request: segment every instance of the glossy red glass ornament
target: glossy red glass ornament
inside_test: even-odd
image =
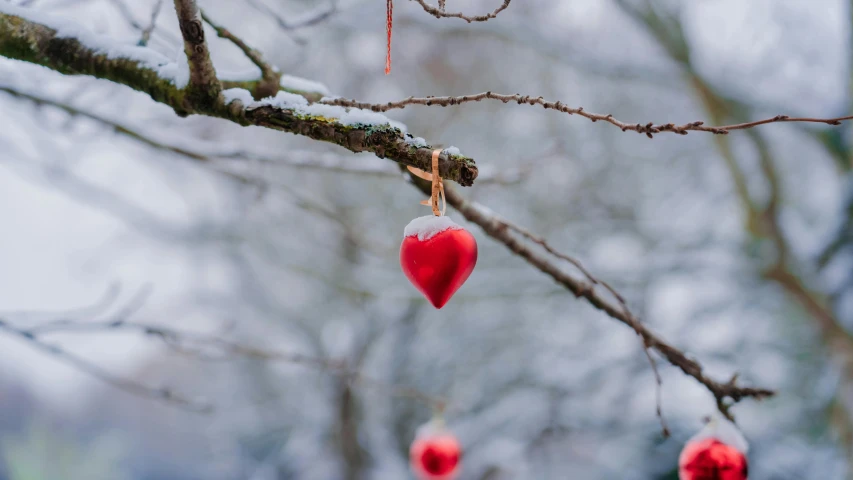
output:
[[[679,480],[748,480],[748,461],[746,455],[748,448],[747,442],[734,424],[723,418],[714,418],[696,435],[687,442],[679,457]]]
[[[431,216],[414,219],[406,228],[400,251],[401,268],[408,279],[430,302],[436,308],[441,309],[469,277],[475,267],[477,259],[477,247],[476,240],[469,232],[452,222],[447,216]]]
[[[425,433],[422,429],[412,444],[410,450],[410,463],[413,470],[420,480],[453,480],[458,473],[461,455],[461,447],[455,436],[446,430],[438,429],[428,429]]]

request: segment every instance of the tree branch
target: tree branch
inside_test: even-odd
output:
[[[545,100],[541,97],[532,97],[528,95],[495,93],[489,92],[461,96],[425,97],[410,97],[399,101],[382,104],[372,104],[342,98],[322,100],[325,104],[366,109],[377,112],[384,112],[394,109],[401,109],[410,105],[433,106],[450,106],[473,102],[478,102],[485,99],[502,101],[504,103],[513,102],[530,105],[539,105],[546,109],[553,109],[570,115],[577,114],[594,122],[603,121],[618,127],[623,131],[632,131],[646,135],[652,139],[654,134],[669,132],[685,135],[692,131],[707,132],[722,135],[727,134],[734,130],[743,130],[770,123],[796,122],[807,123],[821,123],[831,125],[839,125],[843,122],[853,119],[853,115],[833,118],[790,117],[786,115],[780,115],[761,120],[730,125],[712,126],[705,126],[701,120],[680,125],[672,123],[663,124],[647,123],[628,123],[615,119],[612,114],[601,114],[588,112],[582,107],[570,107],[559,101],[553,102]]]
[[[215,23],[202,11],[200,11],[202,19],[212,27],[220,38],[227,39],[240,49],[261,71],[262,77],[256,88],[252,89],[253,96],[257,99],[275,95],[278,90],[280,85],[281,75],[279,71],[264,60],[262,54],[257,50],[251,47],[238,37],[222,26]]]
[[[337,4],[338,0],[331,0],[327,6],[302,16],[298,20],[286,21],[283,17],[259,0],[247,0],[248,3],[266,15],[274,19],[281,29],[285,31],[289,31],[315,25],[327,19],[337,11]]]
[[[47,343],[39,339],[37,335],[9,324],[6,320],[0,318],[0,330],[17,337],[30,344],[35,349],[52,356],[72,366],[78,370],[94,377],[116,388],[131,394],[160,401],[175,406],[202,413],[208,413],[212,411],[212,406],[206,403],[201,403],[176,393],[169,388],[154,388],[123,378],[116,376],[99,366],[55,345]]]
[[[184,42],[184,48],[190,72],[189,86],[186,91],[195,105],[212,104],[218,102],[222,87],[216,75],[215,69],[211,60],[206,41],[203,27],[195,0],[173,0]]]
[[[37,343],[40,349],[56,350],[53,346],[44,343],[37,337],[56,333],[71,334],[104,333],[123,331],[132,331],[161,340],[169,348],[177,353],[204,360],[227,360],[231,357],[251,358],[264,361],[286,363],[321,370],[340,377],[344,381],[369,387],[393,397],[414,399],[436,408],[443,409],[448,403],[446,398],[430,395],[412,387],[386,383],[363,374],[357,369],[351,368],[345,361],[310,356],[297,353],[274,351],[235,342],[219,336],[179,330],[159,325],[127,321],[128,315],[117,314],[102,321],[81,322],[64,319],[39,325],[26,329],[13,326],[0,318],[0,329]],[[194,405],[186,399],[161,389],[151,389],[107,374],[97,365],[86,362],[86,367],[80,369],[124,390],[143,396],[169,400],[182,406]],[[62,358],[68,360],[67,352],[63,352]],[[208,406],[204,409],[209,411],[212,407]],[[72,365],[79,367],[75,360]]]
[[[256,125],[286,131],[337,144],[354,151],[370,151],[381,157],[387,156],[402,164],[428,171],[433,148],[393,127],[386,119],[374,120],[365,112],[357,111],[359,119],[370,118],[367,123],[347,122],[329,115],[340,113],[341,117],[353,112],[335,110],[329,105],[309,105],[305,98],[282,92],[275,98],[252,103],[248,91],[236,92],[227,91],[214,102],[201,101],[176,86],[174,80],[160,74],[169,61],[150,50],[137,48],[105,51],[84,43],[84,38],[71,38],[40,22],[29,20],[16,8],[0,3],[0,55],[43,65],[63,73],[91,75],[113,81],[147,93],[154,99],[171,106],[181,114],[197,113],[223,118],[245,125]],[[721,411],[728,415],[727,398],[735,402],[748,397],[762,398],[774,394],[768,390],[736,386],[734,380],[726,383],[716,382],[705,375],[700,364],[652,333],[630,312],[621,296],[607,284],[596,279],[577,262],[555,251],[542,239],[502,219],[481,206],[465,200],[452,189],[447,188],[447,201],[470,221],[477,224],[489,235],[534,266],[589,303],[632,328],[643,341],[644,347],[654,349],[671,363],[707,387],[713,394]],[[477,169],[472,160],[466,157],[441,153],[439,174],[443,177],[469,186],[477,176]],[[183,2],[186,12],[179,11],[183,31],[202,27],[196,16],[194,2]],[[603,120],[651,135],[653,126],[625,125],[607,116],[596,118],[580,109],[569,109],[592,120]],[[210,62],[202,34],[189,37],[194,52]],[[586,278],[580,279],[563,271],[555,259],[572,262]],[[543,100],[517,96],[505,96],[499,100],[545,105]],[[524,239],[539,243],[554,259],[530,249]],[[195,77],[204,86],[208,71],[196,65]],[[412,180],[420,189],[429,189],[419,178]],[[381,111],[387,106],[370,106],[371,110]],[[562,109],[558,102],[546,108]],[[678,127],[672,126],[660,131],[676,131]],[[195,26],[184,28],[187,22],[198,22]],[[702,131],[699,125],[692,125],[689,129]],[[456,97],[444,97],[452,105]],[[190,57],[191,81],[194,60]],[[492,98],[488,92],[482,98]],[[176,0],[177,9],[182,0]]]
[[[467,16],[461,13],[457,13],[453,12],[449,13],[444,10],[444,0],[439,0],[439,7],[437,8],[430,5],[424,0],[415,0],[426,12],[437,18],[459,18],[465,20],[469,23],[474,22],[484,22],[494,18],[505,9],[508,8],[512,0],[503,0],[502,4],[492,12],[488,14],[477,16]]]
[[[156,21],[163,4],[163,0],[157,0],[151,14],[148,25],[142,29],[140,41],[138,43],[139,46],[146,46],[150,39],[152,33],[156,26]]]
[[[720,382],[713,380],[704,373],[702,365],[652,332],[631,313],[622,296],[606,283],[592,276],[579,261],[556,251],[543,239],[511,223],[477,203],[466,200],[453,189],[445,187],[446,201],[469,221],[480,226],[485,233],[505,246],[514,253],[556,281],[577,296],[585,299],[594,307],[633,329],[642,340],[645,348],[653,349],[673,365],[705,386],[713,395],[721,413],[732,419],[727,398],[736,403],[746,398],[762,399],[774,395],[773,391],[761,388],[737,386],[735,375],[730,381]],[[567,273],[553,260],[531,249],[522,242],[523,237],[540,245],[555,258],[567,261],[575,266],[586,278],[580,279]],[[423,192],[429,194],[430,184],[412,175],[412,183]],[[599,286],[614,298],[610,298],[600,290]]]
[[[313,110],[307,99],[294,96],[252,103],[250,91],[226,91],[233,96],[218,96],[215,102],[208,101],[209,89],[201,95],[191,95],[191,85],[184,89],[176,87],[176,64],[165,57],[147,48],[116,44],[110,39],[95,35],[76,27],[68,27],[67,22],[5,3],[0,3],[0,56],[38,64],[68,75],[88,75],[118,83],[148,94],[156,101],[170,106],[180,115],[199,114],[226,119],[245,126],[254,125],[288,132],[339,145],[353,152],[369,151],[381,158],[386,158],[424,170],[430,170],[432,147],[424,142],[413,142],[413,137],[392,125],[389,119],[356,109],[328,110],[328,106]],[[478,173],[474,160],[466,156],[441,153],[440,170],[442,177],[465,186],[472,185]],[[205,78],[205,70],[196,67],[196,77]],[[348,117],[355,120],[345,121],[340,117]],[[201,25],[186,27],[191,30]]]

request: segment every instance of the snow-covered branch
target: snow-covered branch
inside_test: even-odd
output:
[[[192,35],[190,60],[182,54],[176,62],[151,49],[134,45],[121,44],[107,36],[94,34],[61,18],[2,2],[0,6],[0,56],[38,64],[68,75],[88,75],[118,83],[148,94],[156,101],[170,106],[180,115],[200,114],[226,119],[245,126],[254,125],[288,132],[339,145],[353,152],[371,152],[381,157],[424,170],[430,169],[433,147],[423,139],[407,134],[405,126],[380,114],[366,110],[313,103],[326,93],[303,91],[317,84],[283,74],[277,96],[256,101],[252,91],[240,87],[256,87],[260,80],[252,82],[223,83],[226,89],[218,92],[214,102],[202,94],[194,93],[192,81],[206,84],[213,72],[198,64],[206,56],[198,51],[204,43]],[[440,155],[440,170],[442,177],[465,186],[472,185],[478,173],[474,160],[450,149]],[[194,13],[181,22],[200,22]],[[191,33],[194,27],[183,27]]]

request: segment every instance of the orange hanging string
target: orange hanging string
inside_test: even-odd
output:
[[[386,53],[385,74],[388,75],[391,70],[391,42],[392,34],[393,12],[393,5],[392,0],[387,0],[386,7],[387,18],[386,19],[386,33],[387,37],[386,44]]]

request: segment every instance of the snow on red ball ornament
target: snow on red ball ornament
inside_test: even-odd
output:
[[[748,449],[748,443],[736,426],[726,418],[716,415],[710,419],[703,429],[698,433],[688,440],[679,457],[679,480],[748,480],[748,461],[746,456]]]
[[[442,308],[469,277],[475,267],[478,253],[476,241],[470,233],[445,216],[434,216],[430,215],[413,219],[404,230],[404,237],[400,251],[401,268],[408,279],[430,302],[437,309]]]
[[[439,422],[434,421],[419,428],[410,449],[410,462],[412,470],[420,480],[454,480],[458,474],[462,450],[460,444],[454,435]]]

